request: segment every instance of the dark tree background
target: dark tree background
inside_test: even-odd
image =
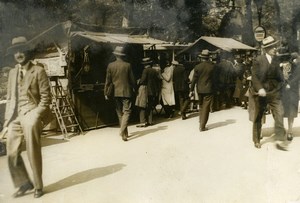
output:
[[[224,36],[228,37],[238,35],[243,35],[243,41],[251,46],[253,43],[253,28],[257,26],[257,10],[254,0],[142,0],[0,0],[0,47],[1,55],[5,54],[5,50],[9,45],[12,37],[20,35],[24,35],[30,38],[58,23],[69,20],[85,29],[97,30],[107,32],[117,31],[113,28],[120,28],[131,33],[140,34],[148,34],[153,37],[169,41],[185,43],[192,42],[203,35],[216,36]],[[293,22],[296,23],[295,17],[298,16],[300,4],[298,0],[285,1],[283,0],[255,0],[262,3],[262,25],[267,29],[268,33],[288,38],[295,35],[294,27],[291,26]]]

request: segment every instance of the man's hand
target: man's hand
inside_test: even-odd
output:
[[[264,88],[260,88],[262,89],[259,89],[258,94],[259,96],[264,97],[266,96],[266,92]]]
[[[288,83],[286,86],[286,89],[290,89],[290,85]]]
[[[194,92],[191,91],[189,94],[189,96],[190,98],[194,96]]]
[[[105,96],[105,100],[109,100],[108,96],[106,94]]]
[[[0,134],[0,139],[3,139],[6,135],[8,131],[8,127],[4,127]]]

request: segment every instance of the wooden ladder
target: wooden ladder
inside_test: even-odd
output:
[[[83,134],[83,131],[81,127],[75,114],[73,104],[71,99],[69,95],[66,90],[64,90],[62,85],[58,77],[52,77],[50,79],[52,98],[52,108],[56,116],[57,122],[64,137],[64,139],[69,139],[71,133],[74,134]]]

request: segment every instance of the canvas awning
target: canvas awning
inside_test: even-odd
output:
[[[139,35],[119,34],[105,33],[93,32],[83,31],[79,31],[77,32],[72,32],[71,35],[72,38],[78,37],[82,37],[93,41],[106,43],[119,44],[131,43],[132,44],[140,44],[144,45],[149,44],[147,45],[163,44],[167,44],[168,42],[152,38],[146,35]]]
[[[202,36],[193,43],[191,45],[180,52],[178,54],[194,52],[197,50],[198,52],[203,49],[208,49],[211,51],[213,51],[217,49],[221,49],[226,51],[231,52],[234,50],[257,50],[253,47],[249,46],[231,38],[211,37],[206,36]]]

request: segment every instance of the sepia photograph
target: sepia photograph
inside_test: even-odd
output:
[[[0,0],[0,203],[203,203],[300,203],[300,39],[300,0],[267,0]]]

